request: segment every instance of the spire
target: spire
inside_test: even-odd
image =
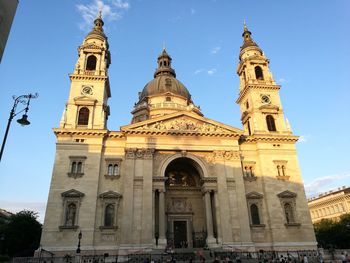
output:
[[[165,43],[163,46],[162,52],[158,57],[158,62],[157,60],[158,66],[158,67],[155,73],[154,72],[154,77],[158,76],[159,75],[164,75],[168,74],[174,76],[172,77],[176,77],[176,73],[175,73],[174,69],[171,68],[171,63],[172,59],[171,58],[168,54],[165,47]]]
[[[259,48],[258,46],[253,40],[251,36],[251,33],[248,28],[244,19],[244,30],[242,34],[243,40],[243,45],[241,46],[241,50],[242,50],[247,47],[255,46],[255,47]]]
[[[99,10],[98,14],[97,15],[95,20],[94,21],[94,26],[92,30],[87,36],[87,38],[92,37],[96,37],[96,36],[100,38],[101,37],[105,39],[106,39],[106,37],[103,31],[103,27],[104,23],[102,19],[102,10]]]

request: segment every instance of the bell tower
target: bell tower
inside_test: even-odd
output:
[[[270,71],[269,66],[269,60],[260,48],[251,37],[251,33],[244,22],[244,30],[242,35],[243,39],[243,44],[240,49],[239,62],[237,69],[237,73],[240,78],[240,92],[236,103],[240,105],[241,114],[241,119],[246,135],[265,134],[292,134],[287,120],[285,120],[279,94],[280,86],[276,84]]]
[[[111,95],[108,74],[108,70],[111,60],[107,38],[103,31],[103,27],[104,23],[100,12],[94,22],[94,26],[91,32],[85,38],[82,44],[78,49],[78,59],[73,72],[70,76],[71,86],[68,100],[60,122],[60,128],[73,129],[107,129],[107,120],[109,113],[108,99]]]

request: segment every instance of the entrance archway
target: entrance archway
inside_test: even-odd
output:
[[[205,245],[206,235],[206,220],[202,194],[201,190],[202,182],[200,174],[204,172],[200,170],[200,166],[192,159],[184,157],[173,159],[167,166],[164,174],[166,178],[165,185],[166,190],[165,193],[166,213],[167,223],[167,234],[166,236],[168,245],[178,248],[195,247],[202,247]]]

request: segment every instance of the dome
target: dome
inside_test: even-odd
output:
[[[191,96],[189,92],[185,86],[178,80],[173,76],[169,74],[164,74],[166,75],[159,75],[157,76],[152,80],[146,84],[142,92],[141,92],[139,100],[141,101],[143,99],[148,96],[164,94],[169,92],[182,97],[190,101],[191,100]]]

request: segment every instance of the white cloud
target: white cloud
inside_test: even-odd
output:
[[[212,75],[216,73],[218,71],[214,68],[207,71],[208,76],[209,75]]]
[[[198,74],[203,72],[206,70],[204,69],[197,69],[194,73],[194,74]]]
[[[284,78],[279,78],[276,82],[280,84],[285,83],[288,81]]]
[[[308,141],[310,136],[308,135],[301,135],[299,138],[298,142],[303,143],[309,142]]]
[[[212,47],[211,54],[217,54],[221,49],[221,47],[219,46],[217,46],[213,48]]]
[[[338,182],[342,180],[348,180],[349,177],[350,179],[350,173],[346,173],[344,174],[338,174],[325,176],[317,178],[310,182],[306,184],[305,185],[305,189],[307,196],[314,196],[327,191],[332,190],[329,188],[334,186],[329,186],[333,183]]]
[[[217,69],[213,68],[208,70],[203,68],[195,70],[194,74],[199,74],[204,72],[208,74],[208,75],[212,75],[216,73],[217,71]]]
[[[21,211],[24,210],[30,210],[38,213],[38,221],[42,223],[43,223],[45,215],[46,205],[46,203],[42,202],[22,202],[4,201],[0,201],[0,207],[5,210],[12,213],[16,213]]]
[[[81,15],[84,21],[79,24],[79,28],[82,30],[87,31],[91,29],[93,24],[94,19],[97,17],[99,11],[102,11],[102,16],[104,20],[111,21],[121,19],[124,11],[130,8],[130,3],[126,0],[94,0],[89,4],[80,4],[76,6],[78,11]]]

